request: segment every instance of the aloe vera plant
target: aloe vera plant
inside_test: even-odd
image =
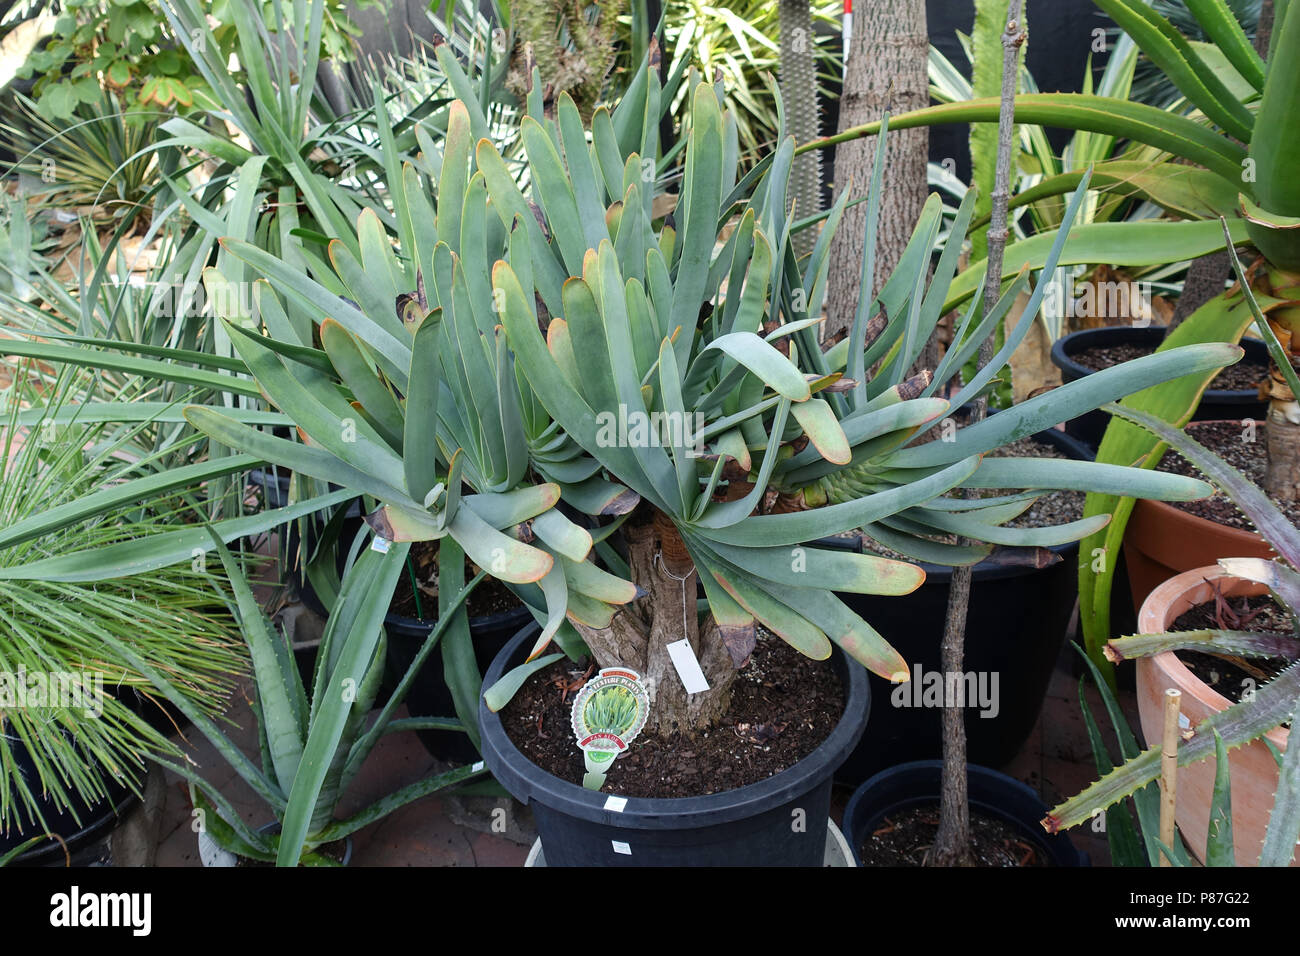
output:
[[[189,716],[241,779],[266,803],[279,830],[272,833],[250,828],[219,790],[188,763],[164,758],[158,761],[190,781],[192,799],[207,833],[223,848],[251,859],[273,861],[279,866],[330,865],[332,861],[318,851],[320,846],[339,840],[416,799],[484,773],[480,763],[432,775],[389,794],[344,820],[337,819],[337,803],[383,734],[410,729],[464,729],[458,721],[439,718],[394,718],[421,664],[454,621],[465,621],[464,601],[483,575],[453,593],[443,592],[441,616],[395,690],[373,721],[367,721],[384,671],[386,638],[382,624],[409,545],[396,543],[386,550],[365,549],[345,571],[335,608],[325,627],[310,688],[305,687],[290,649],[258,605],[242,568],[226,547],[214,541],[233,589],[233,604],[253,666],[261,765],[255,764],[211,720],[191,706],[169,676],[135,658],[129,648],[115,641],[109,643],[151,679],[157,689]]]
[[[1185,649],[1247,657],[1286,657],[1293,662],[1258,691],[1198,724],[1179,746],[1179,766],[1216,756],[1219,773],[1226,776],[1228,751],[1255,740],[1293,717],[1300,702],[1300,644],[1294,635],[1213,629],[1119,638],[1106,644],[1106,654],[1113,662],[1165,651]],[[1251,521],[1278,554],[1280,559],[1222,558],[1218,563],[1229,574],[1266,585],[1276,601],[1292,614],[1293,624],[1300,597],[1300,533],[1259,488],[1239,472],[1178,429],[1145,412],[1113,406],[1112,412],[1149,431],[1192,463],[1224,492]],[[1074,826],[1091,817],[1096,808],[1106,808],[1148,786],[1159,774],[1160,746],[1138,753],[1129,741],[1124,763],[1076,796],[1053,809],[1043,824],[1050,832]],[[1277,791],[1259,865],[1285,866],[1290,863],[1300,832],[1300,748],[1289,746],[1281,761]],[[1223,859],[1223,839],[1231,853],[1231,834],[1214,838],[1216,860]],[[1215,790],[1226,789],[1226,782],[1219,782]]]

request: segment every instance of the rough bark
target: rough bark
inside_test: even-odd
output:
[[[639,514],[625,526],[631,580],[647,593],[618,612],[607,628],[597,629],[574,621],[600,667],[621,665],[638,671],[646,682],[652,699],[647,728],[661,733],[679,730],[689,735],[713,725],[728,710],[730,693],[737,671],[711,615],[701,624],[696,609],[698,576],[676,530],[666,519],[654,520],[652,513]],[[688,696],[665,648],[685,636],[690,641],[711,689]]]
[[[1267,60],[1274,22],[1274,0],[1262,0],[1260,10],[1254,42],[1254,49]]]
[[[1228,254],[1225,250],[1206,255],[1194,260],[1190,266],[1168,327],[1170,332],[1195,311],[1211,299],[1223,293],[1230,274],[1231,266]]]
[[[1268,494],[1276,498],[1295,500],[1300,497],[1300,426],[1270,417],[1265,430],[1267,441],[1268,465],[1265,478],[1265,489]]]
[[[855,11],[855,22],[849,61],[840,102],[838,131],[878,120],[887,109],[893,114],[929,105],[927,66],[929,44],[924,0],[876,0]],[[895,268],[927,197],[928,132],[923,129],[888,132],[875,263],[874,290],[878,290]],[[859,295],[871,295],[873,290],[861,289],[860,274],[863,262],[866,203],[847,208],[832,243],[824,336],[827,341],[837,340],[851,326]],[[834,170],[836,192],[852,183],[854,199],[865,194],[870,182],[876,145],[874,138],[858,138],[836,145]]]
[[[780,85],[788,133],[794,136],[796,143],[808,142],[820,135],[815,52],[810,0],[779,0],[781,66]],[[796,219],[805,218],[820,210],[822,150],[811,150],[795,157],[791,171],[789,193]],[[791,237],[797,256],[811,253],[817,235],[816,229],[805,229]]]

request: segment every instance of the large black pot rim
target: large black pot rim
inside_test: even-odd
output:
[[[705,827],[747,819],[807,793],[812,782],[828,778],[854,748],[865,730],[870,694],[865,668],[845,660],[846,705],[844,715],[826,740],[813,752],[793,766],[762,781],[722,793],[688,798],[613,798],[607,793],[589,790],[552,775],[530,761],[512,743],[502,727],[499,715],[489,711],[480,694],[479,706],[483,757],[489,770],[508,791],[525,803],[538,802],[568,816],[605,826],[658,831]],[[500,678],[526,640],[532,640],[539,629],[535,623],[521,630],[494,660],[483,681],[486,689]],[[612,804],[622,806],[621,812],[611,809]]]
[[[67,856],[71,856],[90,842],[100,838],[138,802],[138,797],[129,789],[115,800],[107,799],[96,804],[93,808],[102,808],[102,812],[92,818],[80,829],[69,835],[60,834],[66,844]],[[64,845],[55,840],[44,840],[17,857],[12,864],[19,866],[41,866],[56,860],[65,860]],[[32,830],[31,836],[45,835]]]
[[[1164,340],[1167,327],[1151,325],[1143,327],[1118,326],[1081,330],[1057,339],[1051,350],[1051,361],[1062,370],[1080,379],[1097,371],[1074,360],[1073,355],[1104,342],[1147,344],[1153,342],[1158,345]],[[1256,389],[1206,389],[1200,401],[1213,404],[1253,404],[1259,401]],[[1244,338],[1237,343],[1246,351],[1242,361],[1252,364],[1267,365],[1269,360],[1266,346],[1260,339]]]
[[[1039,821],[1049,809],[1036,792],[1021,781],[990,768],[968,764],[966,770],[971,792],[970,806],[1017,826],[1060,866],[1085,866],[1090,864],[1088,856],[1077,849],[1065,833],[1049,834],[1040,827]],[[896,765],[874,775],[856,789],[845,808],[843,830],[855,859],[861,865],[859,846],[863,830],[883,813],[937,800],[939,791],[939,777],[944,763],[940,760],[919,760]],[[994,800],[974,794],[991,790],[999,792],[1000,799]],[[864,808],[870,801],[882,801],[884,808]],[[894,790],[898,795],[889,795],[882,799],[881,791]]]
[[[139,802],[139,796],[128,784],[114,777],[104,770],[102,780],[106,793],[102,799],[88,805],[73,795],[85,823],[77,824],[69,811],[58,812],[51,803],[44,807],[54,818],[55,830],[64,841],[69,856],[101,837],[117,823]],[[14,865],[41,865],[65,858],[64,845],[53,839],[45,839],[14,859]],[[155,702],[134,691],[129,686],[122,689],[122,693],[132,693],[123,702],[134,712],[166,735],[171,735],[170,727],[158,720],[158,714],[163,713]],[[30,829],[25,836],[20,836],[16,842],[34,836],[44,836],[44,831],[38,834],[39,823],[28,822]],[[59,817],[65,819],[68,824],[77,827],[72,833],[58,832]],[[138,785],[143,789],[146,771],[139,769]]]
[[[532,619],[532,615],[527,606],[521,602],[515,607],[489,615],[468,618],[471,631],[503,628],[515,622],[517,627],[523,627],[525,622]],[[399,636],[424,638],[439,623],[437,618],[428,620],[403,616],[391,612],[385,616],[384,624],[386,628],[396,632]]]
[[[996,580],[1025,574],[1036,569],[1027,565],[1012,552],[997,550],[972,567],[973,581]],[[1090,461],[1095,460],[1095,452],[1082,441],[1057,429],[1045,429],[1029,437],[1066,453],[1075,460]],[[818,547],[840,550],[850,550],[859,553],[870,553],[864,547],[861,533],[847,537],[828,537],[815,540],[812,544]],[[909,561],[925,570],[927,581],[945,582],[951,579],[953,568],[947,565],[938,565],[920,561]],[[1061,561],[1069,560],[1077,553],[1078,541],[1048,547]],[[989,414],[996,414],[996,410],[991,410]]]

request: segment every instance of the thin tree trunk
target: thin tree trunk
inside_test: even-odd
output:
[[[800,145],[820,136],[816,62],[810,0],[779,0],[779,13],[781,60],[780,86],[787,130]],[[821,150],[810,150],[795,158],[791,172],[789,194],[794,206],[795,219],[801,219],[813,215],[821,208]],[[817,236],[817,229],[806,229],[792,236],[796,256],[804,256],[811,252]]]
[[[938,866],[972,865],[970,841],[964,701],[945,699],[942,718],[943,754],[939,827],[926,863]],[[1013,129],[1014,99],[1017,87],[1019,50],[1028,36],[1019,28],[1020,0],[1010,0],[1007,25],[1002,37],[1004,56],[995,186],[992,196],[991,220],[988,231],[988,276],[1002,276],[1003,255],[1008,235],[1007,221]],[[941,656],[943,674],[955,676],[964,671],[964,639],[969,605],[972,570],[967,566],[953,569]],[[1000,294],[1000,281],[988,281],[985,291],[984,312],[992,311]],[[981,342],[978,363],[981,368],[992,359],[992,337]],[[986,398],[976,399],[972,424],[985,418]]]
[[[1300,426],[1291,420],[1294,416],[1294,396],[1276,366],[1270,361],[1270,408],[1265,429],[1267,460],[1264,484],[1265,491],[1276,500],[1300,500]],[[1263,0],[1254,43],[1255,50],[1267,59],[1274,25],[1274,0]],[[1282,340],[1289,355],[1294,346],[1290,344],[1289,337]]]
[[[1267,60],[1274,23],[1274,0],[1262,0],[1260,10],[1254,42],[1254,48],[1259,55]]]
[[[1227,250],[1202,255],[1191,263],[1167,331],[1171,332],[1184,320],[1208,301],[1224,292],[1231,270],[1231,265]]]
[[[871,296],[893,272],[927,197],[928,132],[924,129],[888,132],[882,187],[873,290],[860,289],[860,274],[864,254],[865,202],[847,209],[832,243],[824,337],[828,341],[837,339],[851,326],[859,295]],[[886,109],[895,114],[929,105],[927,66],[929,44],[924,0],[874,0],[856,12],[850,56],[840,103],[838,131],[880,119]],[[852,184],[854,198],[865,195],[871,179],[875,147],[874,140],[858,138],[836,146],[834,169],[836,191]]]

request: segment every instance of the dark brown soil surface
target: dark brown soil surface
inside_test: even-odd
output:
[[[601,792],[641,798],[691,797],[727,791],[767,779],[806,757],[830,735],[844,711],[844,688],[830,661],[811,660],[760,627],[755,650],[733,685],[731,706],[720,725],[691,739],[677,732],[662,736],[643,731],[615,761]],[[523,754],[547,772],[581,786],[585,764],[570,725],[573,691],[565,699],[555,681],[581,678],[585,667],[564,659],[531,677],[501,713],[503,729]]]
[[[1267,467],[1267,442],[1264,430],[1267,426],[1257,426],[1252,430],[1238,422],[1191,422],[1185,429],[1191,437],[1230,464],[1258,486],[1263,484]],[[1221,491],[1217,491],[1211,497],[1191,502],[1170,502],[1174,507],[1229,527],[1253,531],[1254,526]],[[1202,474],[1176,452],[1169,450],[1157,467],[1158,471],[1203,478]],[[1300,502],[1273,499],[1294,525],[1300,526]]]
[[[438,601],[438,550],[436,542],[416,542],[410,549],[410,565],[420,586],[420,608],[417,607],[409,569],[399,577],[389,611],[405,617],[429,621],[436,620]],[[498,614],[520,606],[520,601],[507,587],[495,578],[488,576],[476,586],[467,601],[469,617],[476,618]],[[479,570],[467,559],[465,578],[467,583]],[[417,611],[423,609],[423,619]]]
[[[859,850],[863,865],[882,867],[921,867],[938,831],[939,813],[938,804],[912,807],[890,815],[874,833],[868,835]],[[1015,828],[998,819],[972,811],[970,817],[972,851],[977,865],[984,867],[1032,867],[1049,865],[1042,853]]]
[[[1291,616],[1267,594],[1254,597],[1228,598],[1229,610],[1221,619],[1213,601],[1194,607],[1178,617],[1171,626],[1170,631],[1217,629],[1245,630],[1258,633],[1271,632],[1292,633]],[[1240,701],[1245,691],[1258,688],[1272,679],[1290,663],[1284,658],[1253,658],[1227,657],[1180,649],[1176,656],[1200,679],[1223,696],[1235,702]]]
[[[1079,364],[1094,371],[1108,368],[1126,361],[1152,354],[1155,349],[1129,344],[1089,348],[1070,356]],[[1243,358],[1239,363],[1225,368],[1211,381],[1209,388],[1216,390],[1254,390],[1260,382],[1267,378],[1267,366]]]

